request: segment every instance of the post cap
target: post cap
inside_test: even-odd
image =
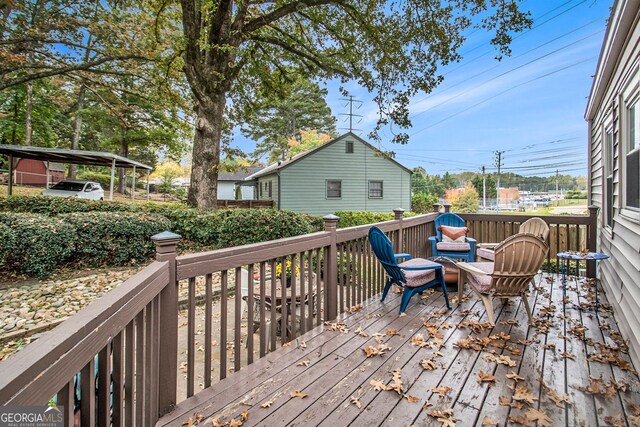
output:
[[[397,213],[403,213],[406,211],[402,208],[396,208],[392,210],[394,211],[392,212]]]
[[[333,214],[327,214],[329,215],[325,215],[323,218],[324,221],[336,221],[336,222],[341,218]]]
[[[162,232],[152,236],[151,239],[155,242],[162,242],[174,240],[178,240],[182,238],[182,236],[178,234],[169,231],[166,231]]]

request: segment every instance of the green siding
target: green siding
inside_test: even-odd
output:
[[[348,135],[280,170],[281,198],[281,209],[309,213],[315,215],[325,215],[340,210],[368,211],[373,212],[390,212],[396,208],[410,209],[410,173],[394,162],[376,155],[372,149],[356,139]],[[342,199],[326,199],[326,180],[342,180]],[[383,199],[374,199],[368,197],[369,180],[383,181]],[[354,153],[345,152],[346,141],[354,141]]]
[[[278,176],[276,173],[267,175],[258,178],[258,185],[257,200],[272,200],[274,203],[274,207],[278,209],[278,193],[279,189],[278,180]],[[271,182],[272,188],[271,197],[269,197],[268,186]],[[262,188],[262,194],[260,189]]]

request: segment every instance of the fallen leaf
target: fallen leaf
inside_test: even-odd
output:
[[[388,336],[399,335],[401,334],[396,330],[390,329],[388,329],[385,334]]]
[[[485,416],[483,420],[481,425],[484,426],[498,426],[498,423],[497,423],[487,416]]]
[[[304,349],[306,349],[307,346],[305,341],[299,341],[299,345],[298,343],[299,348]]]
[[[445,397],[448,392],[452,390],[452,388],[448,386],[441,386],[439,387],[432,387],[432,392],[437,393],[441,396],[444,397]]]
[[[260,405],[263,408],[270,408],[271,406],[274,402],[274,400],[270,400]]]
[[[494,382],[496,381],[495,377],[492,374],[483,372],[484,371],[480,370],[477,381],[480,384],[484,382],[490,382],[488,383]]]
[[[561,353],[561,356],[565,357],[563,358],[568,358],[572,360],[576,360],[576,355],[569,353],[565,351],[566,352]]]
[[[422,367],[426,370],[433,370],[437,368],[437,366],[434,360],[423,359],[420,363]]]
[[[370,381],[370,385],[372,385],[376,391],[383,391],[390,390],[384,383],[378,380],[373,379]]]
[[[228,427],[240,427],[243,425],[242,421],[234,419],[232,419],[228,425]]]
[[[526,416],[520,414],[518,415],[510,416],[508,417],[508,421],[526,426],[530,427],[531,426],[532,426],[531,422],[526,418]]]
[[[509,406],[513,408],[520,409],[523,407],[523,404],[519,402],[511,402],[509,398],[505,396],[500,396],[499,399],[499,404],[502,406]]]
[[[533,404],[535,400],[538,400],[534,396],[532,392],[528,389],[526,385],[517,385],[513,397],[512,397],[514,401],[524,402],[529,404]]]
[[[559,393],[557,390],[547,387],[546,389],[547,395],[558,407],[563,408],[566,406],[563,404],[571,405],[572,403],[568,395],[563,393]]]
[[[405,394],[404,396],[410,404],[411,403],[417,403],[420,399],[418,397],[407,395]]]
[[[538,427],[551,427],[552,425],[551,419],[547,415],[547,414],[541,411],[537,410],[533,408],[528,408],[525,413],[528,420],[532,422],[537,422]]]
[[[351,398],[351,403],[354,404],[359,410],[361,407],[361,403],[357,397],[353,396]]]
[[[455,427],[456,425],[455,421],[457,421],[453,416],[453,409],[450,408],[445,410],[438,410],[428,411],[425,413],[440,422],[443,427]]]
[[[248,409],[241,413],[241,418],[242,422],[246,422],[248,418],[249,414],[249,410]]]
[[[525,380],[525,378],[520,376],[516,373],[512,371],[511,373],[506,374],[506,378],[511,379],[517,382]]]
[[[294,391],[296,392],[291,393],[290,396],[290,397],[294,398],[299,397],[299,398],[303,398],[307,397],[307,394],[303,393],[298,389]]]
[[[622,418],[622,417],[605,416],[605,422],[609,425],[613,427],[624,427],[627,425],[626,424]]]
[[[303,366],[308,367],[310,363],[310,360],[304,360],[300,362],[296,365],[299,366]]]
[[[368,337],[369,335],[361,328],[363,327],[359,327],[355,332],[356,333],[360,336],[364,337]]]

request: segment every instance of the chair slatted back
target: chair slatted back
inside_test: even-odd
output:
[[[542,219],[538,217],[534,217],[529,219],[520,225],[519,229],[519,233],[523,233],[532,234],[539,237],[546,242],[550,231],[548,224]]]
[[[440,229],[439,229],[441,225],[447,226],[460,227],[464,227],[465,223],[464,219],[453,213],[444,213],[436,218],[434,221],[436,232],[437,239],[440,243],[442,240],[442,233]]]
[[[495,296],[513,296],[518,295],[528,287],[531,280],[537,273],[546,257],[549,247],[541,238],[531,234],[517,234],[506,239],[495,248],[495,255],[494,270],[492,274],[492,287]]]
[[[405,279],[404,274],[398,265],[394,253],[392,243],[388,237],[378,228],[374,226],[369,229],[369,241],[376,256],[381,263],[387,273],[393,281],[399,284],[405,284]]]

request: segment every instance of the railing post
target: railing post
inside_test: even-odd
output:
[[[403,217],[405,210],[401,208],[397,208],[393,210],[395,216],[394,218],[398,223],[398,232],[396,242],[396,252],[404,252],[403,247],[404,249],[403,234]]]
[[[337,316],[337,231],[337,223],[340,217],[330,214],[323,217],[324,223],[324,230],[330,233],[331,237],[327,255],[327,277],[325,281],[326,290],[325,288],[326,307],[325,305],[326,320],[334,320]]]
[[[177,246],[181,239],[180,235],[166,231],[151,237],[156,246],[156,261],[169,263],[169,282],[160,294],[160,327],[159,346],[161,350],[159,356],[159,373],[158,384],[159,388],[158,399],[158,418],[169,412],[174,408],[176,403],[178,366],[177,362],[178,354],[178,283],[176,273],[176,252]]]
[[[438,213],[440,212],[440,207],[441,207],[440,203],[434,203],[433,206],[433,212]]]
[[[599,208],[593,205],[588,206],[589,216],[589,221],[587,241],[587,248],[589,251],[596,252],[598,251],[597,244],[597,231],[598,227],[597,216]],[[586,273],[588,278],[595,278],[596,272],[596,261],[586,261]]]
[[[446,204],[443,204],[445,212],[446,213],[450,212],[451,208],[452,205],[448,203],[444,203]]]

